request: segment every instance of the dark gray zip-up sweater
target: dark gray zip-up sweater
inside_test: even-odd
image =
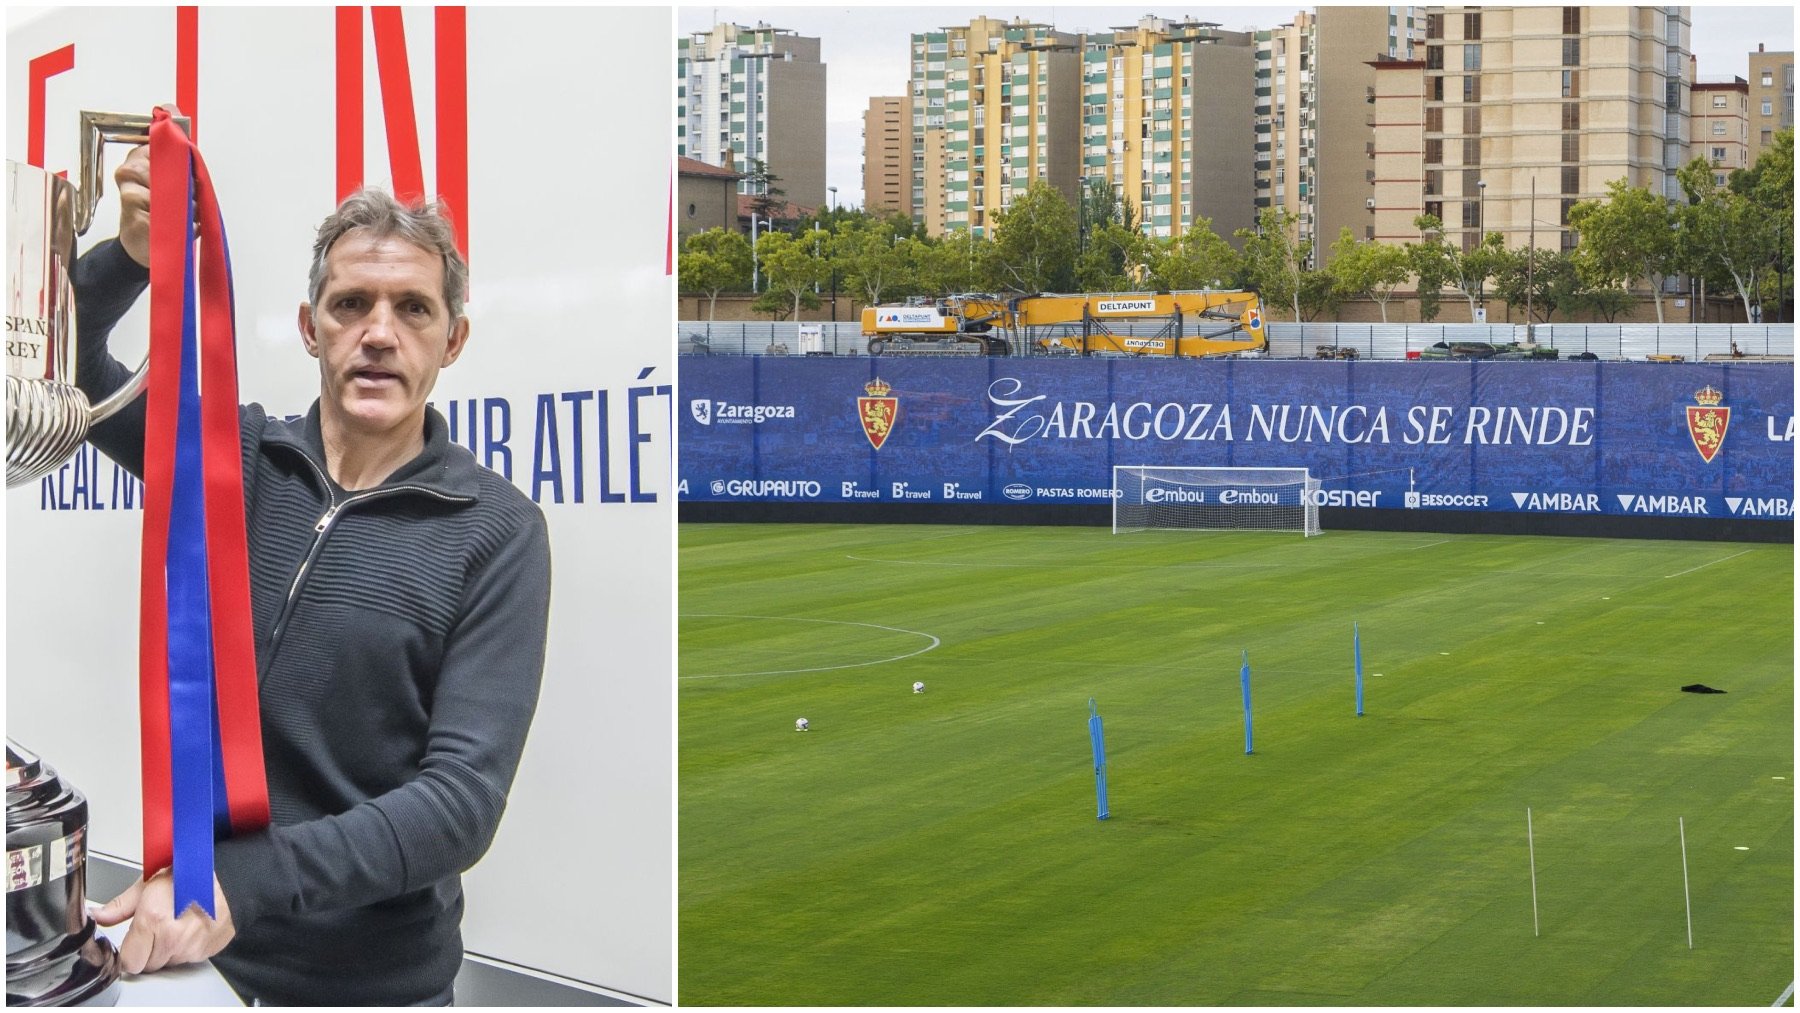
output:
[[[214,962],[238,991],[279,1005],[412,1004],[448,990],[461,963],[462,873],[486,851],[496,830],[535,708],[544,658],[550,579],[548,539],[543,514],[526,496],[449,440],[444,419],[428,409],[424,451],[376,488],[347,494],[327,475],[316,401],[308,415],[291,423],[269,418],[255,403],[240,410],[260,708],[273,821],[268,830],[218,842],[215,865],[238,935]],[[146,272],[109,241],[79,260],[76,271],[81,385],[92,398],[117,388],[130,372],[105,350],[105,337],[148,282]],[[90,441],[133,473],[142,474],[143,398],[94,430]]]

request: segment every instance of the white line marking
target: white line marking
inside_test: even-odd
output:
[[[828,671],[868,666],[906,659],[932,650],[942,643],[938,637],[925,633],[875,624],[799,617],[777,617],[727,614],[683,613],[677,618],[722,618],[806,622],[864,627],[928,638],[931,643],[918,650],[902,655],[862,662],[812,668],[731,673],[712,675],[682,675],[678,679],[715,679],[780,674],[795,674]]]
[[[1795,982],[1791,981],[1779,998],[1775,1002],[1771,1004],[1771,1008],[1783,1006],[1793,994],[1795,990]]]
[[[1684,575],[1715,564],[1727,561],[1747,553],[1753,550],[1747,549],[1726,557],[1709,562],[1675,574],[1665,575],[1663,579],[1668,579]]]
[[[1452,540],[1443,540],[1410,547],[1409,551],[1416,551],[1416,550],[1437,545],[1447,544]]]

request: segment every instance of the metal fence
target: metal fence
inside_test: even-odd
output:
[[[1642,360],[1650,356],[1681,356],[1689,362],[1736,353],[1748,356],[1794,356],[1794,324],[1541,324],[1529,329],[1523,324],[1422,324],[1270,323],[1267,328],[1271,358],[1315,358],[1324,350],[1352,352],[1359,359],[1402,359],[1440,342],[1481,341],[1499,344],[1534,339],[1538,344],[1556,348],[1563,358],[1586,352],[1607,360]],[[682,321],[677,324],[678,353],[687,354],[758,355],[804,355],[810,351],[831,356],[867,356],[867,345],[859,322],[802,322]],[[1153,337],[1164,325],[1158,321],[1112,327],[1114,333]],[[802,326],[820,330],[818,348],[803,347],[800,330]],[[973,344],[957,351],[976,354]]]

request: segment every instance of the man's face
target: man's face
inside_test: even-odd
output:
[[[343,427],[343,436],[386,436],[409,426],[422,426],[423,411],[440,369],[454,362],[467,342],[468,319],[452,322],[442,294],[443,266],[440,256],[397,237],[376,239],[360,228],[343,235],[326,254],[326,275],[317,306],[302,303],[299,323],[306,349],[320,361],[322,410]]]

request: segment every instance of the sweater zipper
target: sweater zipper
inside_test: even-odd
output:
[[[270,662],[275,657],[284,631],[311,567],[319,554],[330,529],[343,511],[354,504],[403,492],[421,493],[446,502],[467,502],[469,497],[451,495],[428,487],[412,485],[386,487],[352,494],[341,501],[333,499],[313,527],[314,536],[300,565],[297,569],[281,610],[271,632],[267,657]],[[298,454],[310,466],[330,495],[331,484],[321,468],[307,454]],[[266,675],[268,662],[264,663],[262,674]]]

